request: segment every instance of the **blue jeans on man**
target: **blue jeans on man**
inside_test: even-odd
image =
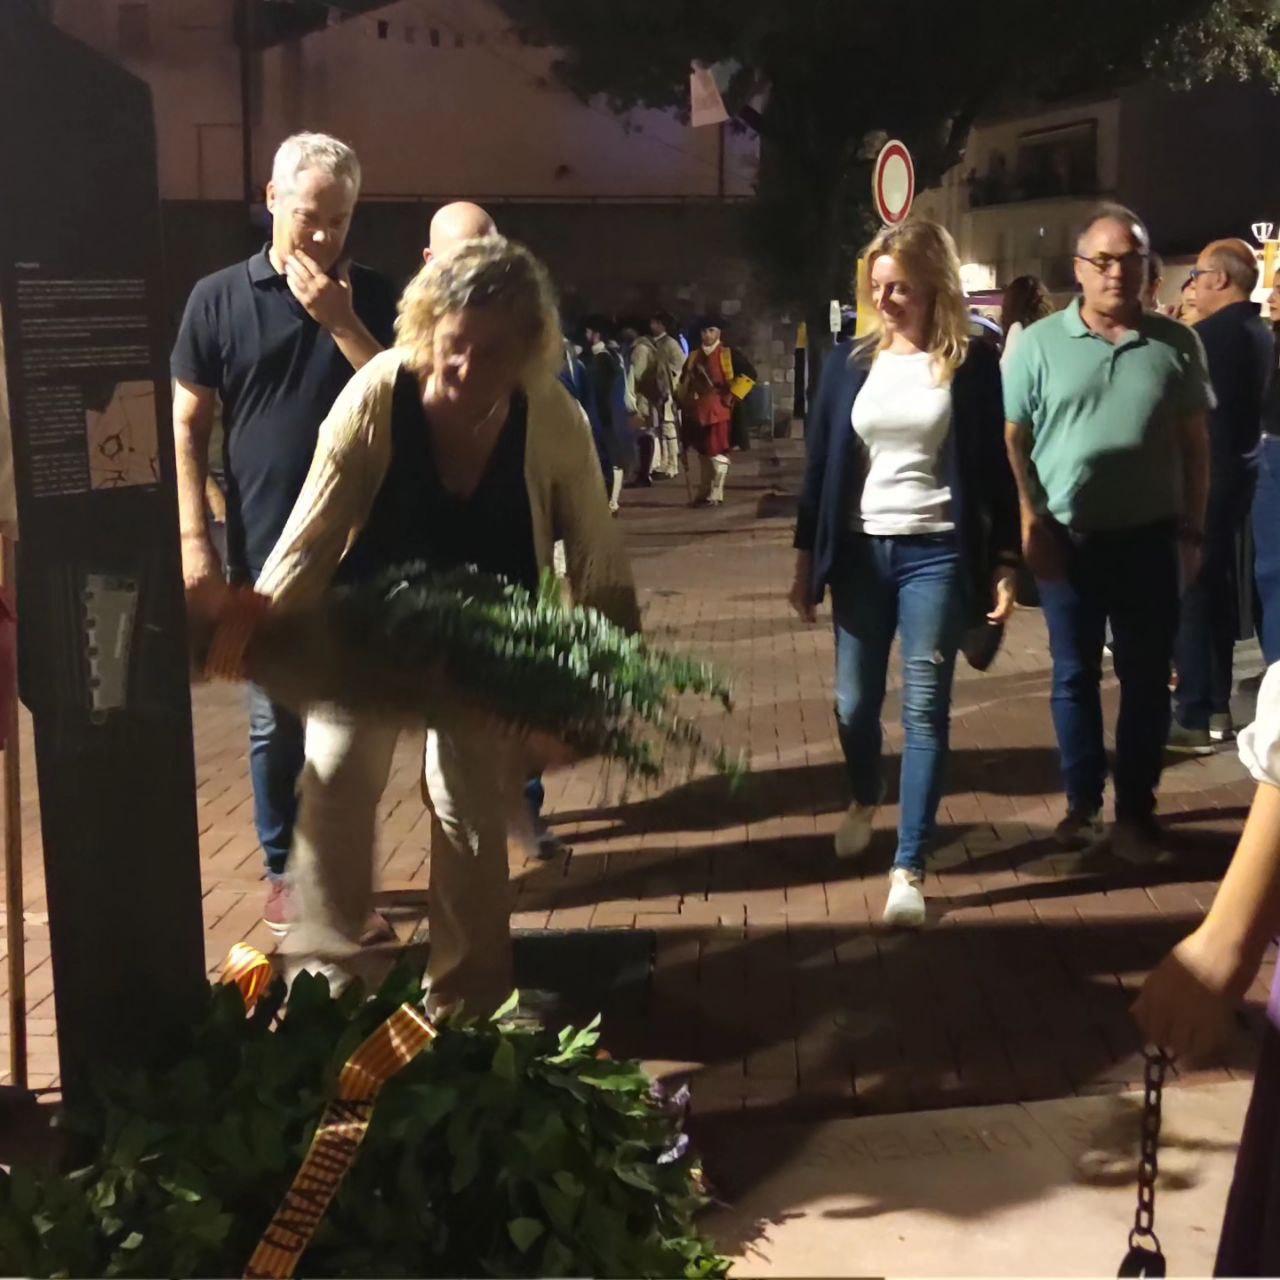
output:
[[[899,635],[903,669],[902,720],[905,737],[901,768],[899,836],[895,865],[923,875],[928,844],[934,832],[949,744],[950,699],[955,660],[963,628],[961,569],[956,542],[952,534],[886,537],[850,533],[833,566],[831,584],[836,653],[836,711],[838,730],[853,799],[861,805],[879,805],[883,795],[881,712],[886,690],[888,664],[895,634]]]
[[[1257,454],[1256,488],[1253,502],[1254,578],[1259,599],[1261,616],[1259,629],[1262,652],[1268,666],[1280,660],[1280,436],[1263,435]]]
[[[250,774],[253,792],[255,827],[266,861],[268,878],[282,880],[286,869],[298,807],[297,786],[304,762],[304,725],[300,718],[286,708],[272,702],[265,692],[255,685],[249,685]]]
[[[1211,717],[1229,715],[1233,681],[1233,658],[1240,611],[1240,588],[1237,569],[1238,536],[1249,514],[1254,482],[1253,474],[1243,463],[1215,465],[1207,505],[1203,565],[1195,581],[1186,585],[1182,598],[1176,654],[1178,682],[1174,697],[1174,714],[1178,723],[1189,730],[1209,730]]]
[[[1168,686],[1179,612],[1176,527],[1171,521],[1137,528],[1083,535],[1062,531],[1066,562],[1062,579],[1039,582],[1041,603],[1048,627],[1053,665],[1052,708],[1069,811],[1093,815],[1101,811],[1108,766],[1104,740],[1100,688],[1104,632],[1110,621],[1114,665],[1121,689],[1114,768],[1117,820],[1143,822],[1155,812],[1155,794],[1162,770],[1171,712]]]

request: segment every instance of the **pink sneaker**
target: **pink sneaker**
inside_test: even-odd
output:
[[[273,932],[281,936],[288,932],[291,921],[291,905],[289,889],[284,881],[272,880],[270,884],[262,919]]]

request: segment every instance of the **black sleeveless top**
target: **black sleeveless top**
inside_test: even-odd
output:
[[[424,561],[433,568],[448,569],[468,565],[534,589],[539,576],[525,472],[527,401],[519,391],[512,398],[510,411],[477,487],[464,499],[448,491],[440,479],[430,445],[431,425],[423,407],[418,378],[404,367],[397,374],[391,414],[391,461],[367,522],[338,569],[334,582],[345,585],[367,581],[391,568],[415,561]]]

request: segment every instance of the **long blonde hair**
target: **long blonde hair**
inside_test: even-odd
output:
[[[405,351],[405,363],[420,375],[430,372],[435,330],[442,318],[472,306],[493,306],[503,309],[526,347],[525,382],[555,375],[564,357],[556,294],[546,268],[526,247],[500,236],[493,235],[465,241],[445,254],[434,256],[407,286],[400,300],[396,325],[396,345]]]
[[[959,259],[954,239],[944,227],[927,218],[911,218],[901,225],[881,230],[866,250],[867,267],[860,294],[860,303],[872,318],[870,331],[855,352],[873,351],[873,355],[888,348],[890,336],[884,331],[871,298],[871,272],[878,257],[891,256],[900,263],[913,285],[930,293],[925,349],[933,356],[940,382],[949,382],[966,357],[970,335],[970,319],[961,280]]]

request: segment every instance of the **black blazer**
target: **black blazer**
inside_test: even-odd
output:
[[[991,582],[996,564],[1018,565],[1020,558],[1020,522],[1016,488],[1005,447],[1003,399],[998,357],[984,342],[970,342],[965,360],[952,381],[953,422],[945,446],[944,466],[950,487],[952,512],[965,572],[966,622],[977,623],[990,608]],[[811,599],[815,605],[823,599],[841,539],[846,535],[853,504],[859,500],[869,463],[868,450],[852,429],[852,408],[871,367],[871,351],[865,344],[848,354],[837,347],[825,362],[809,417],[806,433],[806,467],[793,546],[812,553]]]

